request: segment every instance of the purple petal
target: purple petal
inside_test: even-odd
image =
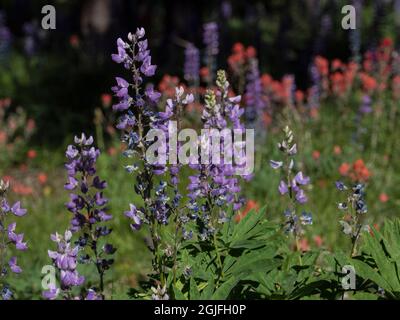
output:
[[[22,209],[20,206],[20,202],[19,201],[17,202],[12,206],[11,210],[14,215],[19,216],[23,216],[25,215],[27,211],[26,209]]]
[[[280,181],[279,188],[278,186],[279,191],[281,194],[282,195],[286,194],[288,192],[288,188],[287,184],[283,181]]]
[[[283,166],[283,162],[278,161],[270,160],[270,165],[273,169],[277,169],[282,167]]]
[[[17,259],[16,257],[12,257],[9,262],[9,264],[11,271],[18,274],[22,272],[22,270],[17,264]]]

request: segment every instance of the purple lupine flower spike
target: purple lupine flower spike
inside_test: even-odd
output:
[[[228,163],[222,160],[219,164],[212,163],[205,164],[208,159],[193,159],[197,161],[192,163],[192,167],[197,170],[197,174],[189,177],[190,183],[188,186],[190,202],[187,207],[193,212],[192,216],[199,220],[203,228],[199,230],[201,239],[205,241],[213,234],[217,231],[221,224],[227,221],[225,207],[231,205],[234,210],[239,210],[244,200],[239,196],[240,192],[239,179],[236,173],[241,170],[239,165]],[[243,113],[239,107],[240,97],[228,98],[227,93],[229,88],[229,84],[224,71],[218,71],[217,76],[217,84],[218,90],[217,94],[212,91],[208,91],[205,97],[205,108],[202,115],[203,125],[204,129],[215,129],[222,130],[226,128],[231,128],[240,130],[244,129],[240,118]],[[207,148],[210,139],[206,136],[202,135],[199,142],[200,148]],[[218,208],[218,219],[212,219],[210,209],[210,205]],[[203,199],[211,199],[211,203],[204,203]],[[224,109],[219,107],[223,105]]]
[[[24,233],[16,233],[17,223],[13,221],[13,217],[23,217],[27,212],[27,210],[22,208],[19,201],[12,205],[10,205],[6,197],[6,194],[9,188],[9,181],[5,182],[0,179],[0,238],[4,239],[1,249],[0,270],[0,277],[2,281],[0,281],[0,291],[3,299],[8,300],[13,297],[13,293],[8,285],[7,285],[5,280],[13,274],[18,274],[22,272],[22,268],[17,263],[17,256],[11,256],[12,245],[16,247],[14,248],[19,251],[24,251],[28,249],[27,244],[24,240]]]
[[[211,84],[213,81],[213,76],[216,70],[217,63],[216,59],[219,52],[219,41],[218,26],[216,22],[210,22],[203,25],[203,42],[205,45],[205,61],[206,65],[209,69],[210,76],[209,83]]]
[[[184,75],[185,80],[189,82],[189,84],[194,85],[198,84],[199,82],[200,60],[200,55],[199,50],[191,43],[186,46],[185,51]]]
[[[302,188],[310,184],[310,178],[304,175],[302,171],[298,171],[293,177],[294,165],[293,157],[297,154],[297,145],[294,141],[293,133],[288,126],[284,130],[285,135],[285,139],[281,142],[278,145],[279,150],[285,154],[285,163],[280,161],[270,160],[271,167],[274,169],[280,169],[284,171],[283,176],[285,177],[285,181],[281,180],[279,184],[278,189],[281,195],[287,195],[289,200],[289,208],[284,212],[285,220],[285,228],[287,232],[295,233],[295,237],[299,237],[303,232],[302,225],[312,224],[312,217],[310,213],[303,212],[302,216],[299,218],[296,212],[296,207],[300,204],[307,204],[308,198],[305,192]]]
[[[61,288],[53,287],[42,293],[46,299],[55,299],[61,293],[64,299],[72,299],[71,288],[84,285],[84,277],[80,275],[76,269],[79,262],[86,263],[94,263],[100,278],[97,295],[103,298],[104,282],[104,272],[113,264],[113,260],[108,258],[109,253],[102,251],[98,247],[103,238],[112,231],[103,224],[113,218],[107,212],[108,201],[103,192],[107,186],[107,182],[101,179],[97,174],[96,163],[101,152],[93,146],[94,140],[92,136],[87,137],[83,132],[80,137],[76,136],[73,140],[75,144],[67,147],[66,155],[67,161],[65,167],[67,171],[68,181],[65,185],[66,190],[72,191],[65,206],[73,215],[70,224],[70,228],[65,232],[64,237],[58,234],[51,235],[52,241],[56,242],[58,247],[57,251],[49,251],[48,254],[59,272],[61,281]],[[78,257],[79,252],[86,247],[90,248],[90,253],[83,257]],[[74,246],[71,239],[74,235],[78,238]]]

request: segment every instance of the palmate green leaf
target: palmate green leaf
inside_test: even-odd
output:
[[[343,251],[340,251],[340,250],[336,252],[334,256],[334,261],[335,261],[337,265],[333,266],[331,266],[335,268],[340,267],[340,270],[339,270],[341,273],[341,268],[346,265],[350,264],[350,258],[343,253]]]
[[[318,295],[320,298],[327,299],[335,299],[335,293],[340,285],[336,278],[332,273],[327,273],[329,274],[324,274],[314,278],[311,278],[309,282],[296,287],[294,291],[290,294],[290,299],[303,299],[307,297]]]
[[[254,251],[236,258],[236,262],[233,264],[229,261],[230,268],[224,268],[225,272],[238,276],[242,273],[248,273],[257,272],[261,271],[268,272],[272,269],[277,267],[281,264],[281,260],[275,259],[274,260],[275,252],[274,248],[265,248],[267,249]]]
[[[260,222],[264,219],[266,207],[262,207],[259,211],[251,210],[240,222],[235,225],[231,238],[231,245],[234,245],[236,241],[242,241],[246,239],[250,239],[253,235],[258,233],[262,228]]]
[[[238,259],[239,258],[235,257],[229,255],[225,257],[223,265],[223,273],[226,274],[227,274],[229,270],[230,270],[233,265],[237,263]]]
[[[211,298],[213,300],[226,300],[233,289],[239,281],[239,279],[234,277],[231,277],[221,285],[213,294]]]
[[[216,259],[215,255],[211,254],[207,252],[198,252],[196,256],[189,256],[188,259],[188,264],[192,269],[193,273],[193,277],[209,281],[213,278],[216,271],[216,268],[214,263],[212,262]]]
[[[339,270],[336,271],[341,272],[341,268],[346,265],[352,265],[355,269],[356,275],[364,279],[369,280],[373,282],[380,287],[387,291],[391,292],[393,289],[389,282],[378,272],[380,270],[374,268],[365,261],[361,260],[363,257],[354,258],[350,258],[341,251],[335,252],[335,259],[338,264]],[[366,233],[365,232],[366,237],[365,242],[363,247],[363,251],[367,251],[374,259],[375,263],[377,263],[376,258],[381,259],[380,264],[387,268],[387,263],[383,262],[382,259],[387,259],[383,252],[382,248],[377,237],[373,237]]]
[[[233,242],[230,246],[230,248],[235,249],[256,249],[266,245],[265,244],[265,243],[261,241],[248,240],[244,240],[240,241],[241,240]]]
[[[254,259],[250,261],[244,261],[243,263],[239,263],[233,267],[232,271],[232,275],[236,277],[242,277],[246,275],[251,274],[254,272],[268,272],[275,268],[279,267],[280,266],[280,262],[275,259],[261,258],[263,259]]]
[[[272,294],[271,293],[274,289],[273,281],[269,281],[272,280],[267,276],[270,275],[264,272],[257,272],[251,274],[244,278],[244,280],[252,281],[258,283],[259,283],[259,285],[257,289],[256,288],[257,292],[268,295]],[[272,273],[277,272],[276,268],[269,273]]]
[[[207,286],[205,287],[201,293],[201,299],[204,300],[209,300],[211,299],[214,292],[215,288],[214,280],[211,280],[207,282]]]
[[[398,271],[399,269],[400,271],[400,220],[398,219],[397,219],[393,221],[390,220],[386,220],[384,226],[382,233],[384,237],[387,241],[386,240],[385,245],[386,249],[391,257],[395,263]]]
[[[176,301],[177,300],[187,300],[187,297],[183,294],[181,290],[183,289],[179,289],[177,286],[173,286],[173,289]]]
[[[385,252],[387,245],[387,241],[379,231],[373,229],[373,237],[366,232],[365,246],[372,256],[379,270],[380,274],[390,287],[391,291],[400,292],[400,283],[397,272],[396,268],[396,264],[391,257],[387,256]]]
[[[361,277],[361,278],[368,279],[372,281],[378,285],[380,287],[387,291],[392,291],[392,288],[388,282],[373,268],[366,263],[360,260],[354,259],[350,262],[354,267],[357,275]]]
[[[295,252],[287,251],[282,264],[282,270],[284,271],[288,271],[293,267],[299,264],[299,262],[300,252]]]
[[[192,276],[190,279],[190,300],[199,300],[200,298],[200,293],[197,286],[196,282]]]
[[[320,252],[318,251],[307,251],[302,257],[302,261],[303,265],[310,266],[315,264],[317,260],[320,255]]]
[[[352,297],[352,299],[357,300],[377,300],[378,298],[379,297],[375,294],[367,292],[356,292]]]

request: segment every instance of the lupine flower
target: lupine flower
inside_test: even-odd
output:
[[[231,5],[230,1],[224,0],[221,4],[221,12],[223,16],[225,19],[229,19],[231,17],[232,13],[232,3]]]
[[[190,84],[195,85],[199,83],[200,61],[200,54],[198,49],[192,44],[188,44],[185,49],[184,75],[185,80],[187,80]]]
[[[18,274],[22,272],[22,268],[17,263],[17,256],[10,256],[11,252],[10,253],[11,246],[15,246],[15,249],[19,251],[25,251],[27,248],[27,244],[24,240],[24,234],[20,234],[16,233],[17,224],[11,220],[13,216],[17,217],[21,217],[26,214],[27,210],[22,208],[19,201],[12,205],[9,204],[6,195],[9,188],[9,182],[0,179],[0,236],[3,240],[0,246],[0,285],[2,285],[0,288],[1,295],[4,300],[8,300],[12,298],[13,294],[7,282],[7,278],[11,273]]]
[[[11,45],[12,37],[12,35],[9,29],[6,25],[6,19],[4,11],[0,11],[0,60],[1,60],[9,53]]]
[[[99,288],[101,295],[103,291],[103,279],[105,271],[113,264],[113,260],[106,257],[108,253],[101,250],[98,247],[101,238],[111,233],[112,230],[101,224],[113,218],[107,212],[108,199],[104,197],[103,193],[108,184],[96,174],[96,163],[100,154],[99,150],[92,146],[94,141],[92,136],[88,138],[82,133],[81,137],[74,137],[75,145],[69,145],[66,152],[66,156],[68,160],[66,167],[68,175],[68,181],[64,188],[74,192],[70,194],[70,201],[66,204],[66,208],[74,215],[71,221],[71,226],[70,230],[75,233],[79,233],[79,238],[78,242],[81,247],[90,246],[94,256],[92,260],[95,264],[100,277],[100,281]],[[107,243],[106,246],[111,246]]]
[[[211,75],[209,82],[212,83],[213,79],[212,76],[215,72],[216,68],[216,57],[219,52],[219,43],[218,26],[216,22],[210,22],[203,25],[203,41],[205,45],[205,62],[208,69],[209,75]]]
[[[60,289],[52,286],[47,290],[42,293],[43,297],[47,299],[55,299],[59,293],[62,293],[64,299],[74,299],[73,293],[70,291],[75,287],[79,287],[84,283],[85,279],[82,275],[79,274],[77,270],[78,261],[78,254],[81,248],[77,245],[74,246],[71,242],[72,236],[72,232],[68,229],[63,236],[57,233],[51,235],[51,240],[57,244],[57,251],[48,250],[48,255],[52,260],[60,275]]]
[[[85,299],[86,300],[103,300],[102,296],[96,293],[96,291],[92,289],[90,289],[89,288],[88,293]]]
[[[47,290],[42,293],[43,298],[47,299],[48,300],[54,300],[57,298],[61,291],[59,288],[57,288],[55,284],[50,284]]]
[[[83,133],[81,138],[75,137],[75,145],[71,145],[67,147],[66,156],[69,162],[65,165],[68,175],[68,180],[65,186],[66,190],[75,191],[70,196],[70,200],[66,205],[67,209],[74,214],[71,224],[71,231],[76,232],[86,226],[92,226],[97,222],[108,221],[111,217],[106,212],[105,204],[109,201],[103,195],[103,191],[107,186],[106,182],[101,180],[96,174],[96,161],[101,152],[92,146],[93,141],[92,137],[87,138]],[[89,211],[87,216],[82,212],[85,210]],[[89,192],[93,188],[93,195]]]
[[[339,191],[346,193],[346,200],[338,204],[338,209],[344,212],[344,218],[338,222],[341,224],[343,233],[351,237],[352,246],[351,255],[354,255],[356,251],[356,244],[358,240],[361,235],[361,231],[368,230],[368,225],[364,225],[363,221],[368,210],[365,200],[365,187],[363,184],[357,183],[350,188],[346,186],[343,182],[339,181],[335,183]]]
[[[339,191],[343,191],[348,189],[347,188],[344,183],[340,181],[336,181],[335,183],[336,187]]]
[[[154,300],[169,300],[169,295],[167,294],[166,287],[162,287],[159,285],[158,284],[157,288],[151,287],[152,293],[153,291],[152,298]]]
[[[226,163],[221,159],[221,164],[204,164],[206,159],[201,159],[198,163],[191,166],[199,172],[197,174],[189,177],[190,181],[188,186],[190,202],[189,209],[194,212],[201,225],[200,236],[202,240],[208,239],[210,235],[217,231],[218,222],[223,223],[226,219],[226,213],[224,207],[227,205],[232,205],[234,211],[239,210],[242,205],[243,200],[239,195],[241,189],[239,185],[239,179],[234,176],[235,169],[235,165]],[[217,95],[212,91],[208,91],[205,97],[205,106],[202,117],[203,125],[205,129],[216,129],[221,130],[230,126],[234,129],[242,130],[243,126],[240,120],[244,110],[239,108],[240,97],[228,98],[229,81],[228,82],[224,71],[218,71],[217,78],[217,84],[218,90]],[[218,218],[209,216],[214,210],[214,206],[217,212]],[[200,137],[199,146],[203,145],[205,137]],[[211,199],[211,202],[204,203],[204,199]]]
[[[138,162],[127,165],[126,169],[128,173],[135,174],[136,182],[134,189],[143,201],[143,207],[130,204],[130,209],[124,213],[131,222],[130,226],[134,230],[138,230],[143,225],[150,225],[151,241],[149,247],[153,255],[153,264],[156,272],[159,276],[162,282],[164,271],[158,259],[158,252],[161,240],[155,225],[167,225],[175,207],[174,203],[179,196],[177,191],[171,203],[167,192],[168,183],[163,179],[169,169],[165,162],[149,163],[146,154],[147,147],[154,142],[146,140],[147,133],[152,129],[167,131],[169,121],[174,115],[176,104],[186,104],[191,102],[194,96],[183,96],[183,89],[175,89],[175,99],[168,99],[165,111],[155,112],[157,102],[161,95],[150,86],[143,92],[142,84],[145,78],[154,75],[157,66],[151,64],[151,58],[147,40],[144,38],[145,32],[143,28],[138,28],[135,34],[129,33],[127,43],[121,39],[117,40],[118,53],[112,56],[114,61],[121,64],[132,73],[133,84],[121,78],[116,78],[118,84],[111,89],[119,102],[113,106],[114,110],[121,113],[117,128],[123,132],[122,140],[127,147],[123,154],[129,158],[137,155]],[[177,185],[178,168],[171,169],[171,177],[172,185]],[[155,175],[160,176],[161,180],[158,185],[154,180]]]
[[[258,60],[255,56],[254,58],[249,59],[249,62],[247,80],[245,99],[246,105],[245,113],[247,125],[251,128],[256,129],[256,133],[263,134],[257,137],[260,139],[263,139],[265,130],[263,127],[262,118],[263,113],[267,111],[266,109],[267,105],[263,96],[263,91],[260,76],[258,64]]]
[[[278,169],[282,167],[283,166],[283,162],[281,161],[270,160],[270,164],[273,169]]]
[[[26,55],[31,56],[35,54],[37,50],[38,46],[37,36],[38,32],[37,22],[27,22],[23,24],[24,40],[24,50],[26,54]]]
[[[302,171],[299,171],[294,175],[294,167],[295,163],[293,158],[297,152],[297,145],[294,141],[294,137],[292,132],[287,126],[284,130],[285,138],[282,142],[278,143],[279,150],[286,155],[286,162],[280,161],[270,160],[270,164],[273,169],[284,169],[284,175],[286,180],[281,180],[278,187],[279,193],[283,196],[288,195],[290,200],[289,204],[289,208],[284,211],[285,221],[285,231],[294,233],[296,238],[302,234],[303,232],[301,225],[308,225],[312,224],[312,215],[304,211],[300,217],[300,219],[296,213],[297,204],[305,204],[308,200],[307,196],[302,188],[310,183],[310,178],[304,175]]]

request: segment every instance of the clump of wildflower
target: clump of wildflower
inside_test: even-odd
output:
[[[124,213],[131,221],[130,227],[134,230],[138,230],[144,225],[149,226],[150,236],[148,246],[153,255],[153,268],[162,285],[165,286],[164,265],[169,256],[165,255],[162,246],[161,227],[168,224],[172,214],[176,214],[181,196],[178,190],[178,184],[179,164],[174,164],[168,167],[165,156],[169,153],[168,146],[169,142],[163,143],[161,154],[154,161],[150,161],[147,156],[148,148],[155,142],[148,135],[151,129],[161,131],[168,137],[169,121],[175,119],[179,121],[179,110],[185,105],[193,102],[193,95],[185,95],[182,87],[175,90],[173,98],[167,99],[165,111],[156,112],[156,103],[161,95],[150,86],[143,92],[142,86],[143,78],[151,76],[155,73],[155,67],[148,64],[150,60],[150,52],[147,48],[147,42],[144,38],[144,28],[137,29],[136,34],[128,34],[128,43],[118,38],[118,54],[113,56],[113,60],[124,65],[133,74],[133,84],[121,78],[117,78],[117,86],[112,88],[119,101],[113,108],[117,111],[123,112],[117,127],[124,132],[122,140],[128,147],[123,154],[129,158],[135,158],[136,162],[125,167],[129,173],[135,174],[136,182],[134,190],[141,197],[142,205],[129,204],[129,210]],[[173,197],[170,197],[168,189],[171,185],[173,190]],[[170,183],[165,180],[167,172],[169,173]],[[156,176],[160,177],[160,181],[156,181]],[[176,145],[177,151],[180,145]]]
[[[146,161],[146,149],[149,143],[145,138],[150,129],[154,128],[153,124],[162,122],[163,118],[159,118],[157,114],[152,110],[161,95],[150,86],[144,93],[142,87],[143,77],[149,77],[155,74],[156,66],[150,64],[151,58],[147,40],[148,39],[144,39],[145,31],[143,28],[138,28],[134,34],[129,33],[127,43],[120,38],[117,40],[118,54],[112,56],[113,60],[118,63],[123,63],[124,67],[131,72],[133,79],[133,84],[121,78],[117,77],[117,86],[112,88],[115,95],[119,100],[118,104],[114,105],[114,110],[122,112],[117,128],[123,131],[122,141],[127,145],[127,149],[123,154],[129,158],[136,156],[140,162],[126,166],[126,170],[130,173],[136,173],[137,181],[135,188],[136,193],[142,197],[145,207],[139,208],[132,204],[130,206],[130,210],[124,214],[132,220],[131,228],[135,229],[139,229],[143,222],[149,223],[159,220],[159,222],[165,223],[167,218],[166,207],[161,204],[155,218],[149,211],[154,209],[152,197],[153,185],[153,176],[165,174],[166,168],[163,164],[154,166]],[[154,233],[153,240],[156,240],[157,236]]]
[[[310,178],[304,175],[302,171],[294,171],[295,166],[294,157],[297,153],[297,145],[294,141],[293,133],[288,126],[284,130],[285,137],[283,141],[278,144],[278,148],[284,155],[284,160],[280,161],[270,160],[271,167],[276,170],[281,168],[284,177],[280,182],[278,188],[279,193],[283,196],[288,196],[289,200],[288,208],[284,211],[285,221],[285,229],[286,231],[294,234],[296,239],[304,232],[302,225],[309,225],[313,222],[311,213],[303,211],[299,218],[297,211],[298,205],[304,204],[309,200],[303,188],[309,184],[310,184]]]
[[[362,159],[358,159],[352,164],[350,164],[346,162],[341,164],[339,168],[339,173],[343,176],[348,177],[354,182],[367,182],[371,175],[371,172],[367,167]]]
[[[104,274],[115,261],[108,257],[115,252],[115,248],[111,244],[106,243],[100,248],[100,243],[102,238],[110,234],[112,230],[103,224],[113,218],[107,211],[108,199],[104,197],[103,191],[107,187],[107,183],[96,174],[96,163],[101,151],[93,146],[93,137],[88,138],[82,133],[81,137],[74,137],[75,145],[68,146],[66,153],[68,161],[66,165],[68,176],[68,181],[64,188],[74,192],[70,194],[70,200],[66,205],[67,209],[74,215],[71,221],[71,231],[78,234],[79,238],[77,242],[82,249],[86,247],[90,249],[91,254],[83,258],[89,262],[92,262],[95,266],[99,275],[99,284],[98,293],[102,296],[104,288]]]
[[[76,269],[77,263],[92,263],[95,267],[99,276],[99,285],[95,289],[98,295],[104,298],[104,279],[105,273],[115,261],[110,257],[116,250],[111,244],[102,242],[104,237],[110,234],[112,230],[103,224],[113,217],[107,213],[108,199],[104,197],[103,192],[107,185],[96,173],[96,162],[101,152],[93,146],[93,137],[88,138],[82,133],[81,137],[74,137],[74,145],[69,145],[66,152],[67,162],[66,167],[69,179],[65,185],[65,189],[71,191],[70,200],[65,206],[73,215],[70,227],[65,233],[64,238],[57,234],[50,237],[58,246],[58,253],[49,250],[49,257],[56,261],[56,266],[60,271],[61,289],[64,293],[64,298],[71,298],[71,289],[75,286],[81,286],[85,278],[78,276]],[[44,293],[45,298],[54,299],[59,292],[55,287]],[[63,269],[63,265],[58,262],[63,260],[66,255],[74,268],[70,269]],[[76,237],[75,246],[72,248],[71,239],[75,233]],[[78,257],[80,250],[82,255]]]
[[[344,201],[338,204],[338,209],[344,212],[342,220],[340,222],[344,234],[348,235],[351,239],[352,244],[351,255],[352,257],[356,252],[356,245],[359,238],[363,230],[368,230],[368,225],[364,225],[363,223],[366,214],[368,210],[365,199],[365,188],[364,184],[357,183],[350,188],[346,186],[343,182],[337,181],[335,184],[338,190],[345,193],[346,197]]]
[[[6,197],[7,190],[9,189],[9,182],[0,181],[0,256],[0,293],[3,300],[8,300],[12,298],[13,294],[7,281],[7,277],[10,276],[10,273],[18,274],[22,272],[21,268],[17,263],[17,256],[10,256],[10,247],[14,245],[16,250],[23,251],[27,250],[27,244],[24,240],[24,234],[20,234],[16,233],[16,222],[10,221],[12,216],[21,217],[26,214],[27,210],[22,208],[19,201],[12,205],[9,204]]]
[[[324,58],[320,56],[316,56],[310,69],[310,72],[312,84],[311,88],[309,89],[308,98],[308,107],[312,110],[320,107],[320,100],[326,95],[329,88],[328,74],[329,72],[329,62]]]
[[[210,153],[199,159],[196,163],[191,165],[198,173],[189,177],[190,181],[188,188],[190,201],[188,208],[197,217],[200,228],[200,236],[201,240],[207,240],[217,231],[219,226],[227,220],[227,206],[232,205],[233,210],[236,211],[242,206],[243,200],[239,195],[241,189],[239,183],[239,179],[235,174],[237,166],[231,162],[226,158],[221,157],[219,165],[210,161]],[[244,111],[239,105],[240,101],[240,96],[229,98],[228,95],[229,83],[226,78],[225,72],[221,70],[217,75],[217,92],[209,90],[206,94],[205,99],[205,105],[202,117],[203,124],[204,129],[216,129],[221,131],[221,151],[225,141],[232,148],[232,137],[224,136],[223,129],[228,128],[235,129],[239,131],[243,130],[243,126],[240,119]],[[206,149],[210,142],[210,138],[202,134],[199,143],[200,147]]]

